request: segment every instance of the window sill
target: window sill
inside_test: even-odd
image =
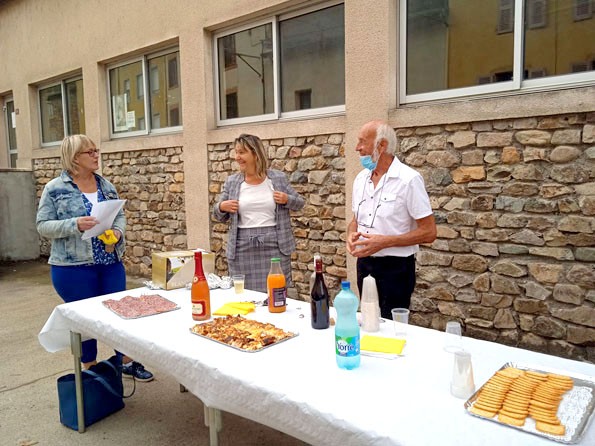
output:
[[[588,86],[536,92],[518,92],[508,95],[500,95],[492,97],[460,98],[442,101],[437,101],[402,105],[389,112],[389,121],[397,127],[412,127],[492,120],[508,119],[592,111],[593,103],[587,99],[595,96],[595,86]]]

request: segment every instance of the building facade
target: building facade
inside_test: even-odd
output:
[[[0,1],[0,96],[0,167],[32,169],[38,191],[60,171],[59,144],[65,134],[87,133],[101,150],[101,170],[127,199],[128,247],[125,262],[129,273],[150,275],[151,251],[202,247],[216,251],[218,272],[228,271],[224,252],[227,226],[211,219],[211,212],[226,177],[236,170],[231,143],[241,133],[254,133],[264,140],[273,167],[285,171],[296,189],[308,200],[304,209],[292,215],[298,248],[293,257],[294,296],[306,298],[314,253],[322,253],[330,289],[338,290],[340,279],[355,278],[355,261],[345,253],[345,227],[352,217],[351,184],[361,167],[354,149],[359,128],[370,119],[386,119],[399,135],[398,157],[423,174],[438,223],[438,239],[418,254],[418,282],[411,307],[413,323],[440,329],[452,318],[464,322],[467,335],[595,362],[595,2],[588,0],[354,0],[336,1],[272,0],[200,2],[33,0]],[[42,241],[42,252],[48,252],[48,241]]]

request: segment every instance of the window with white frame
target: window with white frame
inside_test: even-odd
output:
[[[287,118],[344,112],[345,95],[344,26],[344,6],[342,2],[334,1],[278,16],[216,34],[214,40],[217,95],[217,123],[222,125],[271,119]]]
[[[400,59],[399,88],[400,104],[498,93],[588,85],[595,84],[595,70],[591,62],[595,53],[595,18],[590,14],[593,1],[563,0],[405,0],[400,2],[399,14],[400,20]]]
[[[64,137],[69,135],[85,133],[85,119],[83,85],[82,78],[77,77],[38,87],[39,114],[42,146],[56,145],[62,141]]]
[[[112,137],[141,135],[166,131],[177,131],[182,127],[181,86],[179,75],[180,58],[178,49],[172,49],[149,54],[108,67],[110,107],[111,115],[111,133]],[[137,94],[131,95],[131,91]]]
[[[3,99],[4,122],[6,127],[7,145],[9,160],[9,168],[17,168],[17,153],[16,130],[16,113],[14,103],[12,96],[8,96]]]

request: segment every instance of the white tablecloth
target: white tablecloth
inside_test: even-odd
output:
[[[404,356],[393,360],[362,356],[361,367],[351,371],[340,369],[335,364],[334,329],[314,330],[310,327],[309,303],[290,300],[286,313],[272,314],[262,307],[248,316],[263,321],[269,321],[284,329],[299,332],[297,337],[256,353],[246,353],[191,334],[188,328],[194,325],[191,315],[189,291],[184,289],[158,293],[180,305],[180,310],[144,318],[127,320],[121,318],[102,305],[106,296],[60,305],[55,309],[39,334],[39,341],[46,350],[52,352],[70,347],[70,330],[95,338],[176,379],[208,406],[237,414],[274,428],[313,444],[328,445],[496,445],[500,446],[553,445],[552,441],[471,416],[464,410],[464,400],[455,398],[448,392],[454,356],[443,350],[443,333],[410,325]],[[550,368],[595,377],[595,365],[551,356],[464,337],[464,348],[471,352],[476,386],[480,386],[498,369],[508,362],[540,368]],[[212,308],[216,309],[226,301],[262,299],[262,293],[246,291],[239,300],[232,289],[211,291]],[[595,424],[591,423],[580,445],[595,445]],[[108,295],[113,298],[152,292],[144,288]],[[380,334],[390,336],[393,329],[392,322],[382,323]]]

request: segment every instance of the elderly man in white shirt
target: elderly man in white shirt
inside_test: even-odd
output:
[[[352,208],[354,216],[348,227],[346,246],[349,253],[357,258],[357,283],[361,295],[363,278],[370,274],[376,280],[382,317],[391,319],[391,308],[408,308],[415,285],[415,253],[419,251],[419,243],[432,243],[436,238],[436,226],[428,195],[425,189],[423,178],[418,172],[402,163],[394,155],[397,143],[395,131],[384,121],[370,121],[361,128],[355,150],[359,153],[363,169],[353,181]]]

